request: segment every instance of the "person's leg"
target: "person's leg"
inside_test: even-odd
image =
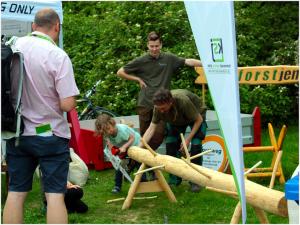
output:
[[[68,222],[68,217],[66,208],[64,200],[64,194],[62,193],[46,193],[47,205],[47,223],[54,224],[67,224]]]
[[[138,107],[137,112],[139,116],[140,132],[140,133],[142,137],[148,128],[151,122],[153,114],[153,109],[151,109],[143,107]],[[165,122],[161,121],[157,124],[156,131],[151,139],[148,144],[153,150],[157,150],[157,149],[162,143],[164,139],[165,133]],[[149,178],[149,180],[154,180],[156,179],[155,174],[153,171],[149,171],[151,172],[148,172]],[[147,177],[146,173],[143,173],[142,180],[142,181],[146,181]]]
[[[6,224],[22,224],[23,222],[23,217],[24,203],[28,192],[8,192],[7,200],[6,201],[3,212],[3,223]]]
[[[181,154],[179,151],[181,142],[179,138],[180,134],[179,130],[175,127],[167,123],[166,126],[166,131],[167,135],[166,140],[166,154],[174,157],[179,158]],[[180,185],[182,181],[182,178],[172,174],[169,174],[169,179],[168,183],[172,185]]]
[[[151,109],[143,107],[139,107],[137,111],[139,116],[140,132],[140,133],[142,137],[148,128],[151,122],[153,114],[153,109]],[[163,141],[165,133],[165,124],[162,120],[157,126],[156,131],[151,139],[148,144],[154,150],[155,150],[160,146]]]
[[[69,159],[70,155],[68,146],[69,140],[55,136],[47,137],[41,137],[37,136],[35,145],[32,146],[36,151],[39,156],[39,161],[42,174],[42,179],[44,190],[46,195],[47,203],[47,223],[68,223],[68,217],[66,208],[64,200],[64,195],[67,189],[67,181],[69,166]]]
[[[113,189],[112,188],[112,193],[119,193],[121,190],[123,175],[121,171],[120,170],[116,170],[115,173],[115,185]]]
[[[206,126],[207,128],[206,122],[204,122],[196,133],[191,141],[191,148],[190,155],[193,156],[198,154],[202,152],[202,141],[205,137],[206,133]],[[194,192],[199,192],[201,188],[200,187],[200,186],[191,182],[190,181],[191,187],[191,191]],[[203,158],[204,157],[198,157],[190,161],[193,163],[202,166]],[[192,128],[192,125],[191,126]]]
[[[20,142],[18,147],[15,146],[15,139],[7,140],[7,162],[9,178],[8,191],[6,202],[4,207],[3,218],[3,223],[13,223],[18,224],[23,223],[23,218],[24,204],[27,194],[32,188],[32,184],[33,174],[37,165],[37,160],[33,157],[28,149],[30,150],[24,141],[25,137],[20,137]]]

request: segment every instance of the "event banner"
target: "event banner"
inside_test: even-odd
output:
[[[290,84],[299,82],[299,66],[278,65],[276,66],[260,66],[242,67],[238,67],[238,79],[240,84],[258,85],[262,84]],[[196,72],[199,74],[195,82],[199,84],[207,84],[204,71],[202,67],[195,67]]]
[[[5,18],[6,19],[11,20],[32,21],[33,21],[36,12],[43,8],[53,8],[58,14],[60,18],[60,22],[63,23],[62,2],[57,0],[35,0],[33,1],[1,1],[1,19]]]
[[[197,1],[184,1],[190,23],[196,43],[196,44],[204,69],[209,88],[217,115],[219,124],[224,138],[227,152],[242,208],[242,222],[246,223],[246,205],[244,179],[244,165],[242,145],[241,125],[239,95],[239,89],[237,71],[237,59],[235,33],[235,27],[233,2],[218,1],[218,2],[211,1],[207,2]]]

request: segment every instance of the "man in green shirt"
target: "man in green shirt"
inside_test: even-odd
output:
[[[179,69],[185,65],[193,67],[198,66],[202,66],[201,60],[191,59],[185,59],[170,53],[161,52],[162,44],[160,36],[155,32],[150,32],[148,35],[148,40],[147,45],[149,52],[146,54],[137,58],[118,70],[117,75],[122,78],[135,81],[139,83],[140,89],[138,100],[137,112],[139,116],[140,130],[142,136],[149,126],[152,118],[153,106],[152,99],[155,92],[160,88],[164,88],[169,89],[172,75],[176,73]],[[151,140],[148,144],[154,149],[158,148],[162,142],[164,137],[164,123],[160,122],[158,125],[157,131],[153,136]]]
[[[196,95],[187,90],[182,89],[178,89],[170,91],[166,89],[160,89],[154,94],[153,101],[154,104],[153,117],[149,127],[146,131],[143,137],[146,142],[150,140],[157,130],[157,124],[161,121],[166,122],[167,134],[165,142],[166,142],[166,154],[176,157],[179,157],[184,150],[181,141],[180,133],[185,134],[187,126],[191,127],[191,131],[185,138],[185,143],[188,148],[191,144],[190,153],[191,156],[198,154],[202,152],[202,141],[205,137],[207,125],[205,121],[206,117],[206,106],[202,104],[201,99]],[[174,185],[179,185],[182,180],[180,177],[170,174],[169,184]],[[197,192],[201,189],[198,185],[191,183],[191,189],[193,192]],[[196,164],[202,165],[202,157],[199,157],[191,161]]]

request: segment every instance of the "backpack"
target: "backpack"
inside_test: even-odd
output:
[[[23,124],[21,120],[21,100],[23,77],[23,65],[23,61],[24,62],[22,53],[18,51],[14,48],[14,43],[16,38],[10,40],[6,43],[1,43],[1,128],[2,134],[7,133],[10,135],[3,135],[4,139],[8,139],[12,137],[18,137],[23,129]],[[15,102],[13,102],[12,82],[14,82],[16,86],[16,93]],[[12,77],[12,68],[16,69],[18,77]]]

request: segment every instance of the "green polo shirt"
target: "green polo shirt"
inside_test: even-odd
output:
[[[177,89],[171,91],[174,101],[174,102],[168,113],[161,113],[154,107],[153,117],[152,118],[152,122],[156,124],[161,120],[169,123],[176,126],[182,126],[187,125],[194,122],[197,118],[199,112],[205,121],[206,106],[202,104],[202,99],[195,94],[187,90],[183,89]]]
[[[149,108],[153,108],[152,98],[155,92],[160,88],[164,88],[169,89],[170,87],[171,79],[172,75],[176,73],[180,67],[184,66],[185,62],[185,59],[170,53],[161,53],[158,58],[154,58],[149,54],[144,55],[133,60],[123,67],[125,72],[128,74],[131,74],[140,78],[146,83],[147,87],[140,90],[138,100],[138,106],[141,106]]]

